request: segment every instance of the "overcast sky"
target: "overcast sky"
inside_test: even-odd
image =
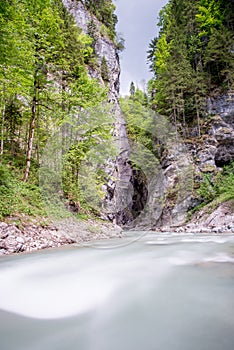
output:
[[[121,94],[129,94],[130,81],[134,81],[135,85],[142,88],[144,81],[148,81],[150,79],[151,75],[148,68],[147,61],[147,52],[150,41],[156,35],[158,30],[157,26],[159,10],[168,2],[168,0],[114,0],[118,10],[116,12],[119,21],[117,27],[117,32],[121,33],[125,40],[125,45],[126,49],[121,53]]]

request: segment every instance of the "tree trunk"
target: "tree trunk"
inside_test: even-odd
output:
[[[198,130],[198,134],[199,138],[201,136],[200,127],[200,116],[198,102],[196,94],[195,96],[195,102],[196,108],[197,120]]]
[[[2,165],[2,161],[4,148],[4,132],[5,116],[5,101],[3,106],[2,113],[2,117],[1,130],[1,134],[0,149],[0,165]]]
[[[177,117],[176,110],[175,99],[175,95],[173,92],[173,116],[175,128],[176,137],[176,141],[178,139],[178,135],[177,124]]]
[[[35,125],[35,129],[37,130],[37,134],[36,149],[36,156],[38,164],[39,164],[40,156],[40,138],[39,123],[39,114],[40,116],[39,105],[37,108],[37,117]]]
[[[6,94],[5,77],[5,67],[3,71],[4,75],[3,90],[3,102],[2,115],[1,128],[1,132],[0,149],[0,165],[2,165],[2,161],[4,149],[4,129],[5,119],[6,101]]]
[[[33,145],[35,130],[36,115],[37,109],[37,80],[35,76],[34,85],[34,94],[32,104],[32,112],[29,130],[28,144],[27,151],[27,156],[26,167],[24,175],[24,182],[26,182],[28,181],[29,173],[31,165],[31,159],[32,155]]]

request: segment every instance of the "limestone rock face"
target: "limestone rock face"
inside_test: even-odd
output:
[[[102,34],[101,28],[102,24],[90,13],[80,1],[62,0],[63,3],[66,8],[74,17],[78,27],[82,29],[84,33],[88,34],[88,26],[91,21],[93,22],[97,30],[97,39],[95,45],[95,52],[98,63],[96,68],[88,67],[89,73],[92,78],[98,79],[103,86],[105,85],[101,73],[101,65],[103,57],[105,58],[107,64],[109,76],[108,83],[108,100],[112,103],[113,109],[112,109],[115,121],[114,136],[119,151],[115,162],[109,162],[108,167],[108,174],[117,180],[110,180],[106,185],[106,191],[107,191],[105,207],[109,208],[109,212],[103,213],[103,217],[107,218],[120,224],[122,224],[132,219],[131,212],[129,209],[132,205],[132,197],[131,199],[132,187],[131,181],[132,175],[132,170],[128,160],[129,160],[130,148],[126,131],[126,123],[122,115],[118,100],[119,96],[119,83],[120,69],[119,58],[115,44],[110,40],[106,34]]]
[[[213,115],[217,114],[221,116],[223,118],[229,118],[233,120],[234,112],[234,93],[232,92],[231,92],[226,95],[222,95],[214,98],[208,98],[207,103],[207,113]]]
[[[85,34],[88,34],[88,27],[90,22],[93,22],[97,30],[97,39],[95,45],[95,52],[97,56],[98,62],[98,67],[94,69],[94,68],[89,67],[89,72],[91,77],[96,78],[104,85],[103,80],[101,76],[101,63],[103,56],[106,59],[109,72],[109,80],[108,84],[109,92],[109,100],[118,103],[119,85],[119,80],[120,70],[119,59],[117,51],[114,43],[109,39],[107,35],[101,33],[101,24],[85,7],[80,1],[66,0],[62,0],[63,4],[69,12],[74,18],[78,27],[82,29]]]
[[[224,203],[219,204],[219,205],[216,209],[212,210],[208,207],[209,208],[203,208],[201,211],[194,215],[190,224],[188,227],[188,230],[191,230],[192,226],[197,232],[199,230],[205,232],[212,232],[219,233],[228,232],[233,233],[234,229],[234,201],[229,201]]]
[[[214,157],[214,162],[217,167],[222,167],[231,163],[234,159],[234,93],[230,92],[229,94],[208,99],[207,108],[208,114],[215,115],[212,120],[212,126],[208,133],[214,138],[216,144],[215,146],[216,150]]]
[[[201,128],[202,137],[192,136],[196,134],[192,128],[190,132],[191,137],[185,140],[180,140],[182,144],[186,149],[184,153],[178,150],[178,140],[173,147],[166,149],[165,155],[161,158],[162,172],[164,184],[163,196],[161,192],[161,198],[163,198],[163,204],[161,204],[161,211],[159,216],[159,202],[157,198],[157,209],[150,215],[155,218],[153,227],[164,226],[179,226],[185,224],[188,211],[200,203],[195,191],[199,186],[204,174],[210,173],[211,175],[217,173],[224,166],[228,165],[234,161],[234,104],[233,102],[234,94],[228,94],[228,95],[209,100],[207,113],[211,114],[205,119]],[[186,171],[186,175],[182,176]]]

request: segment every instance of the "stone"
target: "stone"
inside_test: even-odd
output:
[[[8,237],[9,236],[9,232],[3,232],[1,233],[0,234],[0,239],[4,239]]]
[[[16,241],[19,243],[24,244],[25,242],[25,240],[20,236],[16,238]]]
[[[0,222],[0,231],[6,229],[8,227],[7,223],[3,222]]]

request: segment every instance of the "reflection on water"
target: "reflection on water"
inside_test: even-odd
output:
[[[234,318],[233,314],[234,304],[234,235],[180,235],[130,232],[125,239],[90,244],[82,248],[74,247],[1,258],[0,263],[0,332],[1,350],[126,350],[171,350],[232,350],[234,342]],[[138,236],[140,239],[132,243]]]

